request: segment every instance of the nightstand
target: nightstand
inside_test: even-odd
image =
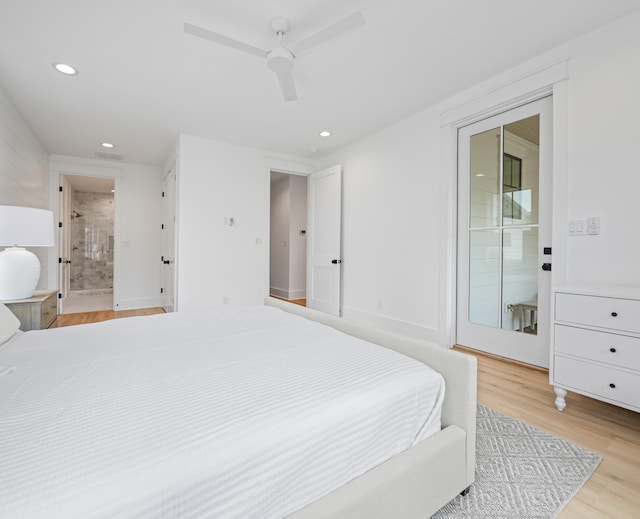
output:
[[[43,291],[35,291],[31,298],[3,302],[18,318],[21,324],[20,329],[24,331],[50,328],[56,326],[57,312],[57,290],[47,290]]]

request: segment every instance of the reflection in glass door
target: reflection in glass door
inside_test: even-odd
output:
[[[547,104],[550,113],[550,98],[480,122],[460,130],[459,151],[459,244],[458,315],[458,343],[474,348],[538,365],[548,365],[548,344],[543,340],[534,341],[539,333],[548,334],[547,310],[550,275],[540,270],[542,248],[550,245],[548,210],[541,218],[541,201],[547,205],[550,197],[541,195],[549,184],[550,132],[546,130],[549,117],[544,110]]]

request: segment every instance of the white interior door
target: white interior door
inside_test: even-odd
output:
[[[162,204],[161,248],[162,250],[161,260],[162,306],[166,312],[173,312],[175,308],[175,235],[176,213],[176,178],[175,167],[172,167],[167,174],[163,181]]]
[[[70,233],[71,197],[71,187],[67,178],[63,174],[60,178],[60,186],[61,188],[59,202],[59,221],[63,224],[59,229],[59,253],[58,255],[60,287],[59,305],[58,309],[59,313],[64,313],[64,304],[70,289],[71,240]]]
[[[308,203],[307,306],[334,315],[340,315],[341,273],[341,210],[342,172],[340,164],[313,174],[308,178]]]
[[[458,249],[457,344],[535,365],[549,367],[549,350],[551,258],[552,99],[548,97],[481,121],[460,129],[458,143]]]

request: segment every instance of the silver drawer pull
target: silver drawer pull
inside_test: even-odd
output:
[[[616,387],[617,386],[613,383],[610,383],[609,386],[610,388],[615,389]]]

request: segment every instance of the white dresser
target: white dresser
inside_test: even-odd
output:
[[[556,395],[555,405],[561,412],[566,406],[565,396],[568,390],[640,412],[640,287],[603,287],[578,287],[562,288],[554,290],[554,321],[550,368],[550,380]]]

